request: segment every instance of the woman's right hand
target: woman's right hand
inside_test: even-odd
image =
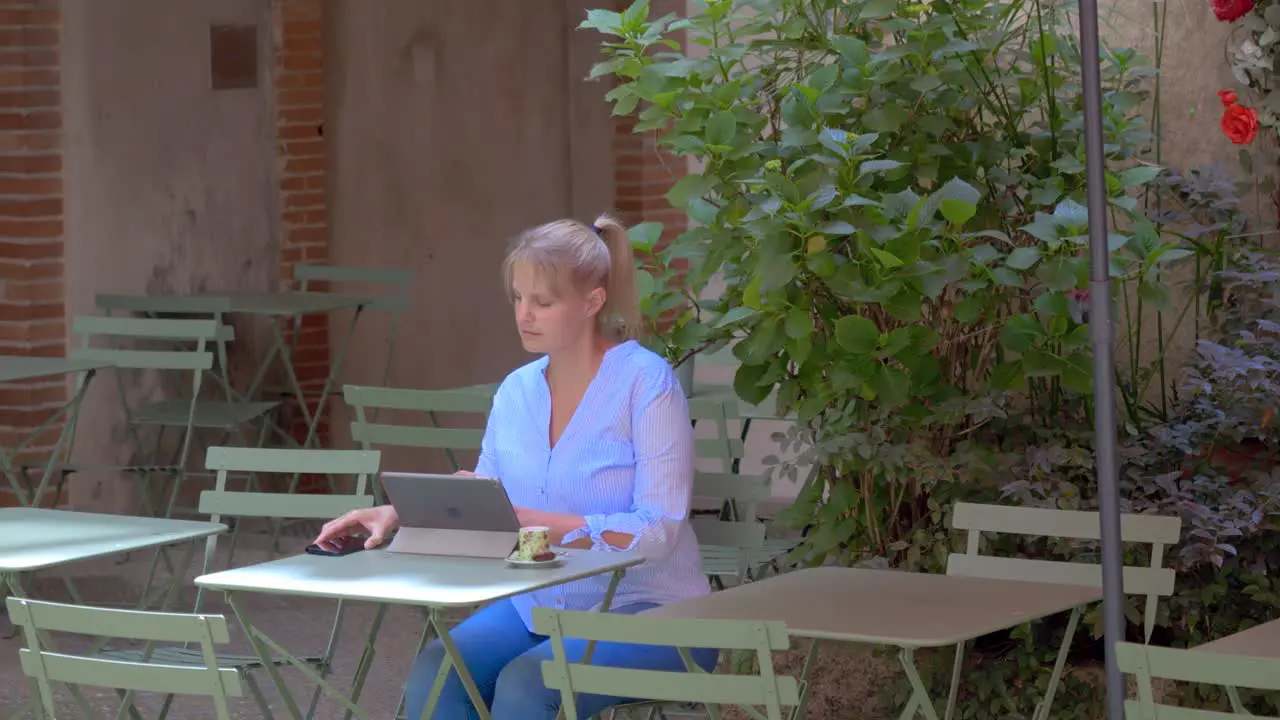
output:
[[[342,540],[362,532],[368,535],[364,543],[366,550],[378,547],[391,532],[398,528],[398,516],[393,506],[385,505],[376,507],[353,510],[325,524],[316,538],[314,544],[336,551],[342,547]]]

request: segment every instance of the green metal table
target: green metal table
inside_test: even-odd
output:
[[[352,293],[309,292],[220,292],[189,295],[184,297],[202,299],[227,299],[230,313],[260,316],[271,319],[272,347],[256,372],[245,396],[252,399],[262,387],[272,363],[278,356],[287,378],[287,389],[295,395],[308,432],[300,447],[307,448],[314,447],[315,436],[326,401],[336,378],[339,374],[352,339],[356,325],[363,310],[376,300],[371,297]],[[285,318],[296,320],[306,315],[329,314],[344,310],[354,310],[343,343],[333,358],[319,395],[315,415],[311,413],[306,397],[297,376],[292,345],[286,341],[279,320]]]
[[[1226,655],[1280,659],[1280,620],[1273,620],[1193,648],[1194,651]],[[1240,715],[1246,714],[1237,688],[1228,686],[1227,693],[1235,713]]]
[[[187,543],[187,551],[179,568],[187,568],[198,544],[193,541],[228,531],[225,524],[123,515],[103,514],[26,507],[20,508],[0,508],[0,596],[6,590],[15,597],[27,597],[21,575],[105,556],[182,543]],[[160,609],[165,611],[176,595],[183,577],[174,575],[162,593],[165,598]],[[62,580],[75,604],[85,604],[71,577],[63,575]],[[154,578],[148,577],[139,607],[145,608],[150,604],[149,589]],[[35,707],[29,704],[12,717],[26,717]],[[94,646],[101,647],[110,639],[104,635]],[[74,690],[78,702],[84,702]]]
[[[0,356],[0,384],[81,373],[83,377],[70,398],[14,449],[0,448],[0,469],[6,477],[20,505],[25,506],[38,505],[59,465],[59,455],[63,462],[68,462],[81,403],[90,382],[98,370],[110,367],[110,363],[54,357]],[[41,475],[40,482],[29,498],[23,484],[25,473],[15,469],[18,455],[48,427],[61,418],[65,418],[59,437]]]
[[[600,610],[608,610],[618,583],[627,569],[643,561],[636,553],[567,550],[560,565],[548,568],[515,567],[500,560],[394,553],[377,549],[340,557],[299,555],[255,565],[222,571],[196,578],[195,583],[204,588],[221,590],[240,622],[294,720],[305,718],[271,659],[273,651],[344,706],[350,714],[366,720],[370,718],[357,704],[375,653],[374,646],[386,605],[418,606],[427,610],[427,629],[442,641],[446,656],[428,699],[424,717],[431,718],[450,669],[454,669],[482,720],[490,720],[489,711],[441,620],[443,609],[466,608],[589,577],[612,574]],[[242,591],[377,603],[381,605],[368,634],[349,697],[337,689],[324,677],[253,625],[238,596]]]
[[[794,571],[646,611],[648,615],[677,618],[782,621],[791,636],[812,641],[800,676],[801,700],[792,713],[793,720],[804,717],[809,692],[808,679],[820,640],[899,647],[899,659],[913,691],[900,717],[905,720],[920,713],[929,720],[938,720],[937,711],[915,665],[914,650],[950,646],[1100,600],[1101,588],[1052,583],[998,580],[961,576],[833,567],[820,567]]]

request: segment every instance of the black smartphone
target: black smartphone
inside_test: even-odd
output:
[[[364,546],[365,538],[359,538],[347,537],[342,540],[338,549],[332,549],[314,544],[306,546],[303,551],[308,554],[332,557],[345,556],[365,549]]]

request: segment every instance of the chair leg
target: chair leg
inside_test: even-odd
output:
[[[958,689],[960,677],[965,655],[967,643],[962,641],[956,645],[949,693],[944,718],[944,720],[951,720],[953,716],[958,696]]]

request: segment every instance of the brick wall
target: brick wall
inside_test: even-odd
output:
[[[323,50],[323,0],[274,0],[273,17],[277,147],[280,186],[280,234],[281,242],[280,279],[282,288],[292,288],[293,267],[298,264],[324,264],[329,261],[325,123],[325,70]],[[298,338],[295,365],[311,411],[315,413],[318,391],[329,371],[329,316],[319,315],[305,318]],[[300,413],[294,412],[292,425],[298,441],[306,434]],[[322,438],[328,438],[327,412],[319,429]]]
[[[681,211],[670,207],[666,199],[667,192],[687,171],[686,161],[658,148],[656,130],[637,134],[633,133],[634,122],[628,118],[615,118],[615,192],[617,211],[626,223],[633,224],[644,222],[660,222],[664,224],[664,232],[659,244],[665,244],[688,229],[688,217]],[[671,13],[687,16],[685,0],[652,0],[650,17],[658,17]],[[622,12],[630,5],[630,0],[620,0],[615,9]]]
[[[64,354],[66,334],[63,299],[63,217],[61,134],[60,9],[58,0],[0,0],[0,354],[15,355],[55,356]],[[13,449],[67,400],[67,383],[60,377],[0,386],[0,442]],[[42,457],[52,446],[61,427],[54,426],[34,441],[26,457]],[[7,483],[0,481],[0,506],[13,502]]]

